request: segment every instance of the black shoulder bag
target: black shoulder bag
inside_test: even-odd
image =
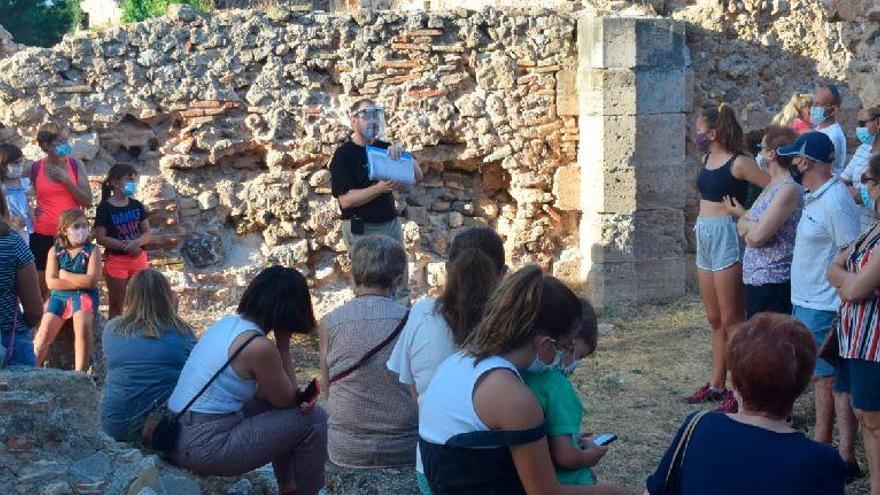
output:
[[[144,423],[141,433],[142,440],[147,447],[164,452],[174,450],[180,431],[179,419],[196,401],[249,344],[262,334],[256,334],[249,337],[229,358],[225,363],[208,381],[201,389],[186,405],[179,413],[173,413],[166,405],[149,413]]]

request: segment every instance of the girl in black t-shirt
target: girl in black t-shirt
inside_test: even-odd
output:
[[[140,202],[132,198],[137,189],[137,172],[130,164],[116,164],[111,168],[102,184],[102,200],[96,209],[95,229],[97,242],[106,248],[107,252],[104,271],[107,282],[109,298],[109,317],[112,318],[122,313],[127,283],[130,277],[148,267],[147,256],[142,247],[151,241],[148,213]]]

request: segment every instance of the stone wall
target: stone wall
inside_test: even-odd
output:
[[[233,301],[240,288],[266,263],[283,263],[303,270],[321,293],[334,298],[345,283],[346,266],[335,202],[329,194],[328,161],[335,147],[347,136],[345,109],[359,96],[373,97],[387,109],[389,139],[412,149],[427,175],[422,186],[397,195],[410,255],[412,282],[419,293],[443,280],[442,256],[454,235],[465,226],[488,223],[504,236],[511,263],[536,262],[549,268],[564,246],[576,245],[578,215],[552,194],[555,169],[577,161],[578,118],[558,111],[559,75],[577,64],[573,19],[544,11],[372,12],[332,15],[302,12],[296,8],[272,7],[267,12],[223,11],[211,16],[198,16],[189,9],[175,9],[170,16],[127,27],[69,37],[52,49],[27,49],[0,61],[0,137],[25,145],[28,156],[38,156],[32,137],[39,125],[52,120],[70,127],[76,156],[83,160],[95,187],[112,163],[132,162],[141,174],[140,196],[149,209],[158,245],[149,251],[156,264],[179,271],[173,279],[194,305]]]

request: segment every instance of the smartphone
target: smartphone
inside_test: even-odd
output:
[[[299,392],[298,399],[300,403],[309,403],[315,400],[320,392],[320,386],[317,378],[313,378],[305,389]]]
[[[606,446],[612,443],[617,440],[617,435],[610,433],[606,433],[596,437],[593,441],[595,445],[600,446]]]

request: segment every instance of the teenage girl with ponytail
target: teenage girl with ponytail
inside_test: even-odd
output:
[[[565,495],[601,493],[596,486],[559,485],[551,458],[545,428],[545,420],[540,404],[521,378],[521,371],[547,367],[572,348],[573,341],[580,328],[581,306],[577,296],[557,279],[546,275],[536,266],[527,266],[501,281],[486,303],[483,319],[464,341],[462,350],[447,358],[437,370],[427,390],[419,399],[419,444],[427,480],[434,495],[502,494]]]
[[[727,365],[724,361],[729,330],[745,319],[745,292],[742,276],[742,260],[744,244],[737,231],[736,221],[729,213],[727,207],[734,199],[740,204],[745,204],[748,182],[763,189],[771,180],[767,173],[760,169],[747,151],[743,131],[732,108],[723,102],[717,107],[704,108],[697,119],[694,143],[703,154],[703,166],[699,173],[697,184],[700,195],[699,215],[694,229],[696,234],[696,263],[700,291],[707,317],[713,331],[712,380],[684,400],[690,404],[711,401],[722,401],[719,411],[736,412],[738,406],[732,391],[726,388]]]
[[[107,249],[104,271],[107,283],[109,299],[109,317],[112,318],[122,313],[127,284],[129,279],[141,270],[148,268],[147,255],[143,248],[151,239],[148,214],[143,205],[133,197],[137,189],[137,172],[131,165],[122,163],[112,166],[102,184],[102,199],[97,208],[95,220],[96,241]]]
[[[506,269],[503,241],[495,231],[487,227],[472,227],[461,232],[454,238],[449,251],[449,260],[446,265],[447,276],[442,294],[437,298],[426,298],[415,304],[387,363],[387,367],[399,376],[399,381],[409,386],[414,398],[424,394],[437,368],[445,359],[459,350],[467,337],[480,320],[487,300]],[[419,488],[423,495],[431,493],[424,475],[420,454],[417,448],[416,465]]]

